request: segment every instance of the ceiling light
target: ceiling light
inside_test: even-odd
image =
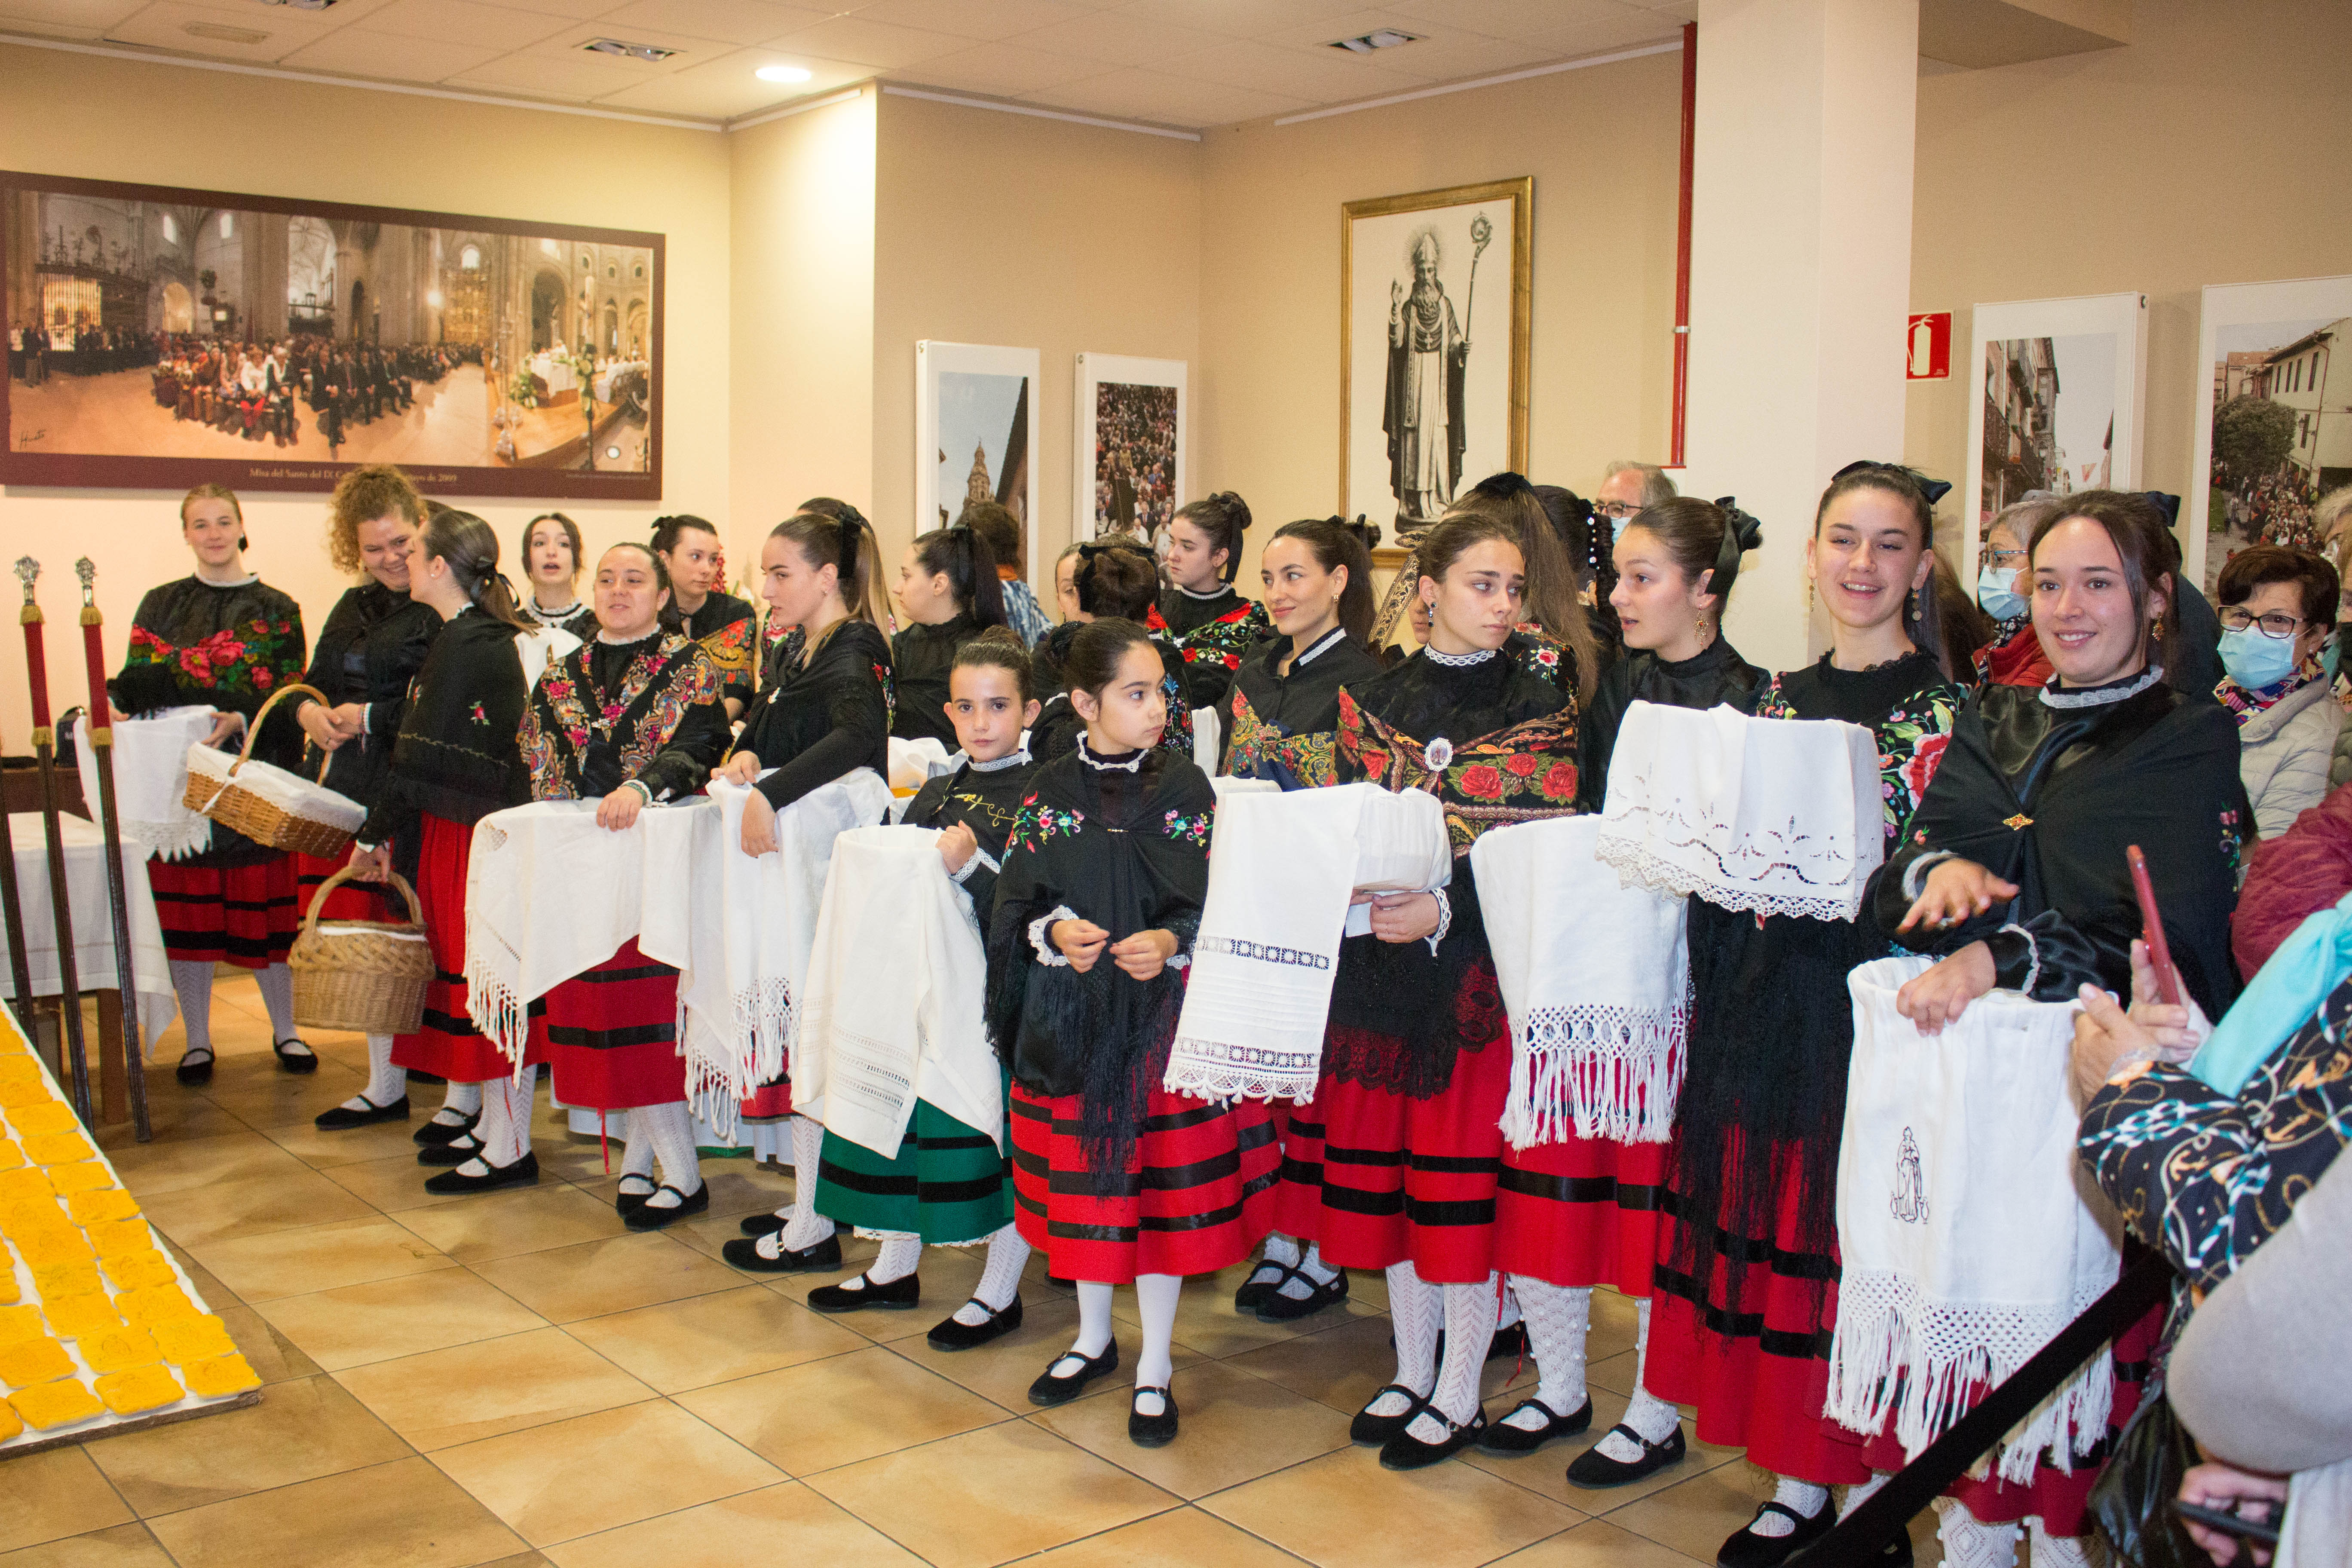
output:
[[[621,449],[616,446],[609,446],[605,448],[604,455],[608,460],[617,459],[622,456]]]
[[[184,25],[184,30],[193,36],[242,45],[256,45],[266,41],[270,35],[264,31],[206,22],[192,22]]]
[[[775,83],[803,83],[813,79],[813,72],[806,68],[784,65],[771,65],[758,68],[754,74],[760,80]]]
[[[585,51],[634,59],[646,63],[658,63],[675,56],[679,50],[657,45],[633,43],[608,37],[593,39],[581,47]]]
[[[1381,29],[1360,36],[1331,41],[1328,47],[1360,54],[1400,46],[1421,40],[1419,37],[1392,29]]]

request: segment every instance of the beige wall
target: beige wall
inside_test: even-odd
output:
[[[1680,55],[1672,53],[1280,128],[1265,122],[1207,132],[1202,257],[1202,368],[1196,372],[1194,491],[1233,488],[1247,498],[1256,517],[1242,585],[1255,594],[1256,553],[1276,526],[1299,517],[1328,515],[1339,503],[1339,209],[1345,201],[1533,174],[1535,192],[1529,478],[1589,492],[1612,457],[1664,460],[1669,431],[1679,143]]]
[[[1033,578],[1071,538],[1075,360],[1079,351],[1191,361],[1194,430],[1202,412],[1201,145],[1189,142],[887,95],[881,99],[877,156],[872,349],[874,516],[895,579],[897,553],[914,534],[915,342],[923,339],[1039,349],[1042,366],[1030,413],[1037,435],[1038,555]],[[1213,489],[1196,434],[1190,455],[1192,490]]]
[[[566,502],[562,510],[583,524],[591,556],[621,537],[641,538],[661,509],[729,517],[730,139],[722,135],[0,46],[0,164],[37,173],[638,229],[667,233],[666,504]],[[152,491],[62,491],[11,487],[0,494],[0,561],[30,552],[43,563],[53,701],[60,708],[87,699],[71,610],[72,558],[87,552],[98,566],[110,668],[121,665],[136,602],[146,588],[188,573],[171,497]],[[323,553],[323,496],[248,497],[249,563],[269,582],[295,595],[314,629],[345,586]],[[29,719],[19,654],[0,663],[0,745],[24,754]],[[495,525],[509,555],[536,505],[502,500],[466,503]]]
[[[1906,437],[1909,461],[1963,485],[1969,407],[1979,379],[1964,364],[1974,303],[2140,290],[2149,304],[2144,486],[2179,494],[2189,486],[2195,405],[2200,287],[2207,284],[2291,279],[2352,272],[2352,206],[2343,172],[2352,165],[2352,6],[2336,0],[2134,0],[2129,47],[2006,68],[1927,77],[1919,82],[1912,310],[1954,311],[1955,363],[1948,382],[1911,384]],[[1948,521],[1963,516],[1957,495],[1942,510]]]

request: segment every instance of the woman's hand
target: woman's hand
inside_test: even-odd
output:
[[[779,849],[775,831],[776,813],[765,797],[754,789],[746,799],[740,832],[740,847],[745,855],[755,858]]]
[[[1947,1025],[1958,1021],[1970,1002],[1992,990],[1997,983],[1997,968],[1989,945],[1980,940],[1967,945],[1901,987],[1896,996],[1897,1010],[1924,1035],[1938,1035]]]
[[[243,714],[233,711],[215,710],[213,726],[206,738],[205,745],[218,749],[225,748],[225,742],[244,731],[247,721]]]
[[[2018,896],[2018,887],[1997,877],[1979,863],[1955,858],[1936,863],[1897,931],[1908,931],[1924,923],[1929,931],[1948,929],[1990,910],[1997,901],[2006,901]]]
[[[1372,898],[1370,920],[1372,933],[1381,941],[1396,943],[1427,939],[1437,931],[1441,920],[1435,895],[1427,891],[1400,894],[1384,894]]]
[[[1083,919],[1068,918],[1058,921],[1049,928],[1049,939],[1068,962],[1074,972],[1082,974],[1089,972],[1104,949],[1109,936],[1107,930]]]
[[[349,864],[357,880],[378,883],[387,881],[390,870],[390,845],[380,845],[372,849],[363,848],[354,844]]]
[[[596,819],[598,826],[614,831],[624,831],[635,826],[646,803],[646,795],[640,787],[625,784],[603,798],[598,805]]]
[[[331,710],[315,702],[307,702],[297,712],[298,722],[310,741],[323,752],[331,752],[339,749],[347,738],[337,725]]]
[[[754,782],[761,770],[758,756],[750,751],[739,750],[727,759],[719,768],[716,776],[730,784],[747,788]]]
[[[2268,1521],[2274,1526],[2283,1520],[2288,1491],[2287,1479],[2243,1470],[2226,1463],[2210,1459],[2187,1470],[2179,1495],[2179,1501],[2259,1518],[2263,1510],[2243,1505],[2268,1501],[2277,1505],[2268,1510]],[[2226,1566],[2240,1562],[2242,1547],[2247,1561],[2258,1565],[2271,1562],[2273,1549],[2183,1519],[2182,1527],[2216,1564]]]
[[[2148,1053],[2155,1059],[2176,1062],[2187,1061],[2213,1032],[2193,998],[2185,997],[2182,1005],[2161,1003],[2157,977],[2146,942],[2136,939],[2131,942],[2132,990],[2131,1020],[2153,1038],[2155,1048]]]
[[[2078,1110],[2084,1107],[2120,1068],[2129,1062],[2152,1059],[2158,1049],[2155,1038],[2108,994],[2093,984],[2082,984],[2077,994],[2083,1009],[2076,1015],[2071,1058],[2071,1079]]]
[[[967,824],[958,822],[940,833],[937,845],[945,868],[951,875],[963,868],[977,851],[976,837]]]
[[[366,731],[366,706],[357,702],[348,702],[336,706],[331,712],[331,722],[346,741],[361,737]]]
[[[1133,980],[1148,981],[1157,978],[1177,950],[1178,942],[1172,932],[1163,929],[1150,929],[1133,934],[1110,947],[1108,951],[1118,967]]]

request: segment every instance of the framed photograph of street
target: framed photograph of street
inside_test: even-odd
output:
[[[1023,526],[1029,582],[1044,599],[1050,599],[1050,585],[1039,588],[1036,401],[1040,365],[1040,351],[921,340],[916,343],[918,403],[915,451],[917,531],[950,525],[971,500],[996,500],[1010,509]]]
[[[1073,487],[1073,538],[1081,542],[1124,531],[1155,542],[1187,497],[1185,460],[1187,362],[1081,353],[1076,357]]]
[[[2135,489],[2140,486],[2147,312],[2143,294],[2132,293],[1979,304],[1972,310],[1972,343],[1967,365],[1979,383],[1979,396],[1971,403],[1964,573],[1973,582],[1978,548],[1991,518],[2032,491],[2070,492],[2107,488]]]
[[[1464,489],[1498,469],[1526,469],[1528,437],[1533,180],[1528,177],[1346,203],[1341,215],[1341,441],[1339,514],[1367,514],[1398,547],[1433,522]]]
[[[214,481],[242,490],[327,490],[356,465],[397,461],[428,494],[656,501],[661,494],[663,235],[0,172],[0,275],[9,370],[0,398],[0,481],[22,486],[180,489]]]
[[[2352,361],[2336,366],[2333,351],[2352,342],[2352,276],[2206,288],[2202,291],[2191,470],[2182,539],[2188,571],[2211,594],[2222,566],[2238,551],[2258,542],[2318,551],[2324,521],[2347,507],[2337,493],[2352,484]]]

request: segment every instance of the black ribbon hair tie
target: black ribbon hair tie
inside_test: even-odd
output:
[[[1864,459],[1847,464],[1832,477],[1833,483],[1857,472],[1878,471],[1901,475],[1921,492],[1931,509],[1953,488],[1950,482],[1930,479],[1917,470],[1902,464]]]
[[[1741,552],[1760,548],[1762,538],[1760,521],[1738,507],[1735,497],[1717,497],[1714,504],[1725,513],[1726,525],[1715,565],[1710,574],[1706,592],[1718,595],[1727,594],[1738,574]]]

